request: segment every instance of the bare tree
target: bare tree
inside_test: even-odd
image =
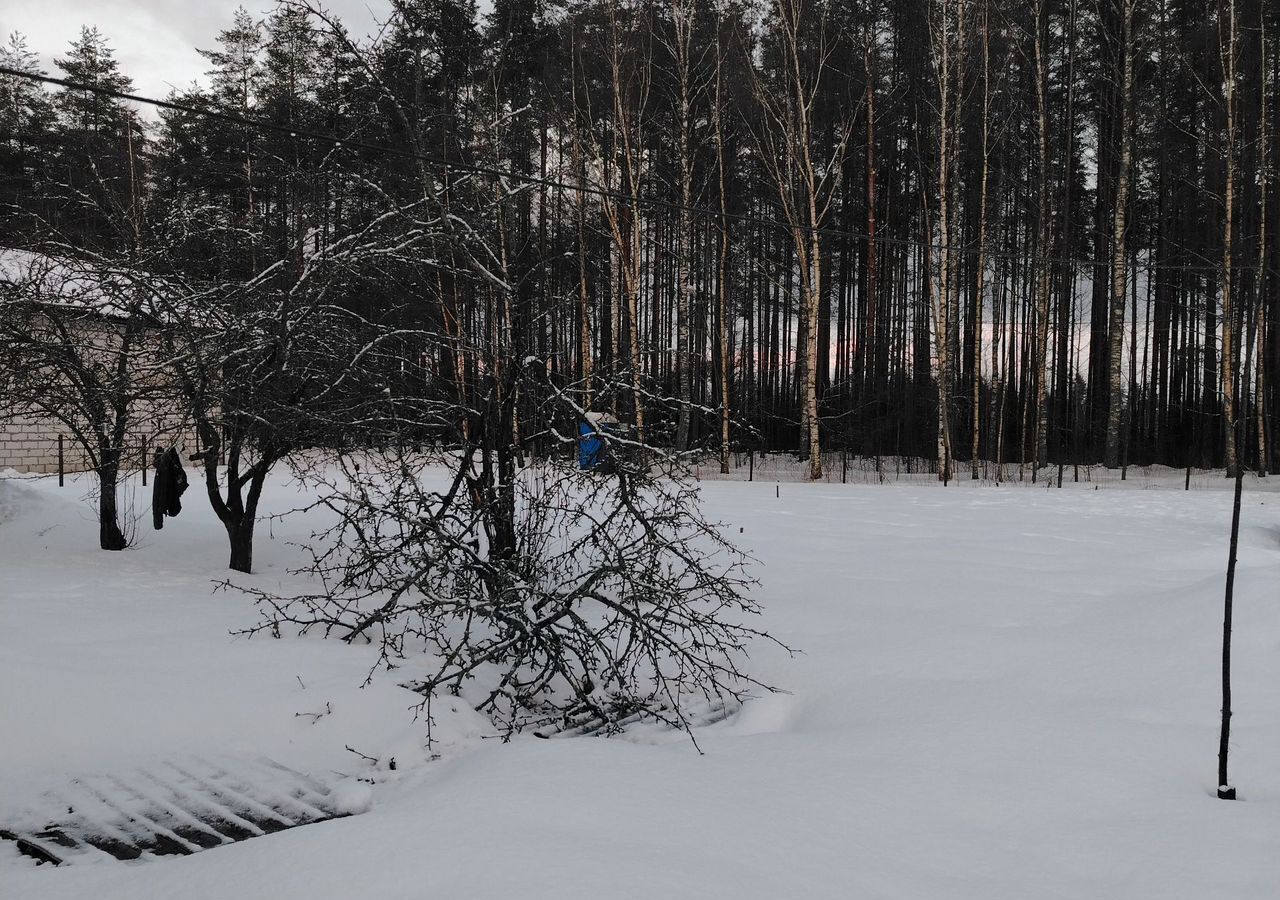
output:
[[[39,416],[59,423],[82,452],[98,483],[99,544],[103,550],[123,550],[129,543],[128,528],[119,515],[118,491],[128,438],[163,429],[163,418],[173,411],[165,401],[173,400],[160,335],[170,324],[163,312],[169,308],[168,289],[139,268],[128,267],[102,256],[72,256],[70,248],[58,245],[45,252],[3,251],[3,274],[0,278],[0,364],[6,371],[6,404],[13,413]]]
[[[676,270],[677,317],[675,362],[678,385],[678,414],[675,447],[679,450],[688,449],[692,406],[692,376],[690,359],[693,283],[692,211],[696,200],[694,193],[695,116],[706,92],[707,82],[704,62],[709,48],[696,48],[694,42],[698,5],[692,0],[673,0],[670,4],[671,32],[666,48],[673,64],[674,98],[676,125],[679,213]]]
[[[640,440],[646,439],[644,363],[641,346],[639,306],[644,278],[644,186],[649,172],[643,145],[652,83],[652,71],[648,29],[642,25],[643,10],[639,4],[609,4],[605,54],[612,97],[610,148],[606,153],[597,148],[597,157],[605,161],[606,191],[601,194],[604,217],[615,255],[623,293],[628,342],[628,355],[635,426]],[[623,309],[614,315],[614,370],[618,368],[618,337]]]
[[[1034,269],[1036,281],[1035,288],[1035,403],[1036,415],[1032,447],[1032,482],[1036,480],[1038,469],[1047,464],[1048,424],[1048,349],[1051,268],[1050,229],[1052,214],[1049,180],[1050,159],[1049,150],[1050,133],[1049,112],[1049,47],[1050,29],[1048,0],[1037,0],[1035,15],[1033,44],[1034,48],[1037,133],[1037,220]]]
[[[1134,149],[1134,75],[1136,48],[1135,23],[1136,0],[1119,0],[1121,13],[1121,54],[1118,97],[1119,111],[1119,165],[1116,177],[1111,242],[1111,273],[1108,330],[1108,393],[1109,401],[1104,454],[1104,464],[1109,468],[1119,468],[1122,436],[1123,409],[1122,366],[1124,351],[1124,327],[1128,261],[1127,240],[1130,183]]]
[[[776,85],[757,75],[755,85],[760,111],[755,137],[762,163],[776,192],[795,254],[802,297],[800,326],[803,350],[802,429],[803,448],[809,460],[809,477],[814,480],[823,477],[817,395],[818,373],[818,322],[822,291],[822,230],[834,201],[852,128],[851,116],[837,123],[831,151],[822,156],[815,121],[815,108],[838,43],[830,19],[830,4],[824,0],[776,0],[772,5],[771,40],[777,54]]]
[[[586,414],[584,384],[563,384],[514,322],[508,215],[526,186],[492,175],[470,174],[448,201],[426,177],[413,204],[390,204],[382,226],[313,264],[342,272],[373,267],[382,283],[389,265],[405,266],[404,283],[426,286],[425,304],[442,302],[426,273],[457,260],[450,273],[475,300],[470,317],[456,332],[423,329],[411,335],[419,352],[434,359],[447,349],[471,375],[468,391],[457,390],[446,368],[411,392],[387,391],[364,414],[383,439],[310,455],[337,463],[337,475],[319,478],[320,504],[338,514],[334,529],[316,537],[310,573],[321,580],[322,590],[298,597],[256,593],[265,617],[255,632],[296,628],[379,644],[385,664],[417,650],[428,651],[428,673],[407,683],[429,703],[442,692],[462,693],[506,730],[594,715],[608,723],[639,714],[686,727],[699,703],[732,703],[763,686],[740,669],[748,641],[768,636],[746,623],[758,609],[747,593],[746,560],[698,510],[696,484],[681,476],[677,457],[645,445],[638,329],[641,224],[634,215],[644,174],[637,129],[648,89],[647,61],[629,55],[622,12],[611,18],[611,79],[628,93],[612,103],[618,153],[595,158],[618,163],[625,200],[601,199],[610,238],[636,279],[628,284],[631,370],[594,371],[595,398],[633,393],[638,414],[634,430],[602,433],[613,472],[582,471],[556,458],[529,457],[526,434],[557,447],[570,444]],[[505,108],[494,89],[474,150],[489,171],[506,146],[505,127],[525,110]],[[412,136],[419,126],[389,87],[375,82]],[[338,291],[319,273],[285,293]],[[372,74],[378,76],[364,49],[347,44]],[[342,423],[358,419],[338,403]]]
[[[991,110],[993,97],[991,83],[991,37],[990,30],[991,0],[982,0],[982,103],[981,126],[981,169],[979,193],[979,219],[977,252],[975,265],[977,276],[975,290],[973,331],[974,335],[972,367],[973,377],[972,396],[971,475],[974,480],[978,479],[981,432],[980,422],[982,377],[983,313],[986,299],[988,206],[991,146]]]
[[[937,452],[939,480],[948,481],[952,476],[953,450],[950,409],[954,360],[952,350],[957,329],[960,249],[957,231],[959,216],[959,163],[960,127],[965,90],[964,63],[971,0],[939,0],[937,15],[930,18],[934,72],[937,88],[937,156],[935,178],[937,217],[937,243],[932,240],[935,229],[931,222],[931,199],[923,198],[927,233],[931,239],[927,249],[926,284],[933,327],[933,363],[937,394]]]
[[[526,393],[545,388],[540,419],[573,419],[585,413],[569,396],[547,387],[536,363],[509,374],[512,383],[505,392],[489,391],[482,406],[472,409],[476,438],[453,450],[351,454],[339,457],[341,475],[324,482],[322,505],[337,513],[337,525],[316,540],[309,572],[321,579],[322,591],[284,598],[255,590],[264,618],[250,633],[295,629],[379,645],[382,663],[393,666],[418,647],[431,653],[426,672],[405,685],[423,695],[426,711],[441,692],[461,694],[508,732],[549,724],[572,725],[589,718],[613,728],[623,719],[650,718],[686,729],[705,706],[737,705],[753,690],[769,689],[740,668],[751,641],[773,639],[747,622],[759,609],[747,595],[746,559],[697,510],[696,485],[680,476],[675,457],[655,452],[629,462],[627,442],[610,439],[619,465],[614,475],[580,472],[549,459],[510,473],[509,507],[496,503],[485,479],[495,444],[509,440],[505,431],[484,426],[502,421],[500,407],[523,379]]]
[[[866,171],[865,197],[866,215],[866,310],[862,341],[858,342],[857,351],[862,360],[864,393],[868,392],[875,381],[878,365],[879,292],[880,288],[879,266],[880,252],[877,244],[878,168],[876,154],[876,143],[879,37],[875,13],[878,9],[873,5],[873,15],[869,16],[863,38],[863,65],[865,81],[866,151],[865,167]]]
[[[1220,5],[1218,23],[1219,50],[1222,72],[1222,103],[1225,116],[1225,132],[1222,150],[1224,170],[1221,294],[1221,381],[1223,396],[1225,461],[1228,477],[1234,477],[1238,466],[1239,430],[1236,426],[1237,410],[1236,387],[1237,383],[1236,280],[1234,254],[1239,143],[1238,90],[1239,27],[1237,17],[1236,0],[1224,0]]]
[[[1259,221],[1257,245],[1257,268],[1256,285],[1258,296],[1256,319],[1256,369],[1255,392],[1256,431],[1258,447],[1258,474],[1265,477],[1270,467],[1267,421],[1265,345],[1267,331],[1266,302],[1263,297],[1268,279],[1267,260],[1269,182],[1273,174],[1268,163],[1271,155],[1267,78],[1268,45],[1265,6],[1260,3],[1258,32],[1259,52],[1259,112],[1258,159],[1263,162],[1258,168]]]
[[[729,474],[731,406],[730,384],[734,358],[733,347],[733,330],[731,322],[729,281],[731,264],[732,225],[729,213],[728,168],[731,164],[726,147],[726,116],[729,102],[726,84],[726,68],[731,48],[725,44],[728,40],[720,23],[716,22],[712,109],[712,123],[715,145],[719,211],[717,222],[717,353],[719,358],[720,428],[720,474]]]
[[[351,303],[375,284],[384,290],[423,278],[414,255],[442,228],[438,216],[421,215],[415,204],[397,205],[387,201],[389,207],[367,224],[304,256],[297,272],[292,258],[278,260],[247,281],[185,282],[158,302],[168,326],[157,335],[164,345],[168,379],[200,441],[206,496],[228,536],[231,570],[252,571],[254,534],[261,495],[271,469],[301,449],[383,441],[404,391],[404,369],[422,329],[403,314],[403,305],[388,305],[368,314]],[[177,230],[198,229],[202,225],[192,216],[170,224]]]

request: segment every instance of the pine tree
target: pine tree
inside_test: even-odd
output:
[[[42,87],[34,82],[10,75],[0,75],[0,208],[10,208],[14,215],[0,217],[0,240],[16,242],[32,228],[30,217],[42,218],[49,214],[44,194],[37,186],[48,178],[51,164],[51,140],[54,118],[52,102]],[[0,49],[0,66],[39,75],[45,74],[38,64],[38,55],[30,49],[24,36],[16,31]]]
[[[137,115],[120,100],[91,91],[63,87],[56,95],[58,155],[57,165],[61,206],[57,214],[59,230],[69,239],[83,242],[84,246],[124,248],[136,243],[138,215],[145,183],[145,137]],[[109,45],[97,28],[85,27],[64,58],[54,60],[70,82],[125,93],[132,89],[132,81],[122,73]]]

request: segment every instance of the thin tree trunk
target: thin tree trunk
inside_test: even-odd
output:
[[[1050,296],[1050,225],[1051,217],[1049,187],[1048,49],[1045,45],[1048,39],[1049,23],[1048,0],[1038,0],[1035,40],[1036,82],[1038,129],[1038,201],[1036,283],[1036,310],[1035,355],[1036,409],[1032,481],[1036,480],[1037,470],[1047,463],[1047,425],[1048,327]]]
[[[990,158],[990,115],[991,107],[989,1],[983,5],[982,42],[983,65],[982,157],[979,196],[979,222],[974,309],[972,372],[972,416],[971,479],[979,479],[980,439],[981,435],[980,422],[982,374],[983,318],[986,281],[986,252]]]
[[[579,328],[578,339],[584,408],[591,408],[593,392],[593,370],[591,305],[588,279],[587,256],[586,199],[583,187],[586,181],[586,167],[581,144],[581,127],[576,119],[573,126],[572,161],[578,180],[578,187],[575,192],[576,210],[577,240]],[[576,49],[570,53],[571,69],[571,103],[576,116],[578,108],[577,87],[577,54]]]
[[[1227,0],[1227,33],[1223,46],[1225,58],[1223,67],[1226,122],[1225,173],[1223,237],[1223,270],[1221,278],[1221,320],[1222,324],[1221,377],[1224,416],[1225,462],[1228,476],[1235,476],[1238,466],[1238,430],[1236,426],[1236,375],[1234,289],[1235,276],[1233,261],[1235,214],[1236,148],[1236,88],[1237,29],[1235,0]]]
[[[1111,283],[1108,331],[1108,413],[1105,444],[1104,463],[1108,468],[1118,468],[1120,461],[1123,407],[1122,398],[1122,370],[1127,279],[1127,259],[1126,244],[1129,184],[1133,149],[1133,101],[1134,39],[1133,32],[1135,0],[1122,0],[1122,75],[1120,97],[1120,162],[1116,181],[1111,256]]]
[[[929,295],[934,322],[935,379],[937,392],[937,445],[938,479],[947,482],[952,476],[952,443],[950,429],[950,404],[952,353],[952,281],[955,276],[954,247],[953,194],[956,187],[953,171],[963,85],[959,84],[959,48],[964,47],[967,0],[944,0],[940,25],[934,31],[935,53],[937,57],[939,102],[939,153],[937,177],[938,225],[941,254],[938,264],[938,284],[933,284],[932,250],[928,254]],[[925,235],[931,235],[926,200]]]
[[[1265,362],[1266,302],[1265,288],[1268,282],[1267,261],[1268,188],[1270,177],[1270,155],[1266,73],[1267,49],[1265,4],[1260,4],[1259,27],[1259,85],[1260,107],[1259,132],[1259,211],[1258,260],[1256,280],[1257,303],[1255,408],[1258,449],[1258,477],[1265,477],[1269,469],[1266,417],[1266,369]]]
[[[686,450],[689,444],[692,392],[691,368],[689,355],[692,296],[694,290],[690,276],[692,255],[690,210],[693,203],[693,166],[691,141],[693,92],[691,55],[694,24],[692,11],[684,0],[671,5],[674,30],[674,58],[679,81],[678,124],[680,198],[681,206],[678,226],[680,231],[676,241],[677,251],[676,364],[677,372],[679,409],[675,444],[677,450]]]
[[[820,443],[817,397],[818,363],[818,320],[821,278],[821,256],[820,237],[816,228],[817,218],[816,209],[810,208],[815,226],[810,233],[809,274],[805,300],[806,338],[805,345],[804,418],[808,425],[809,479],[820,480],[823,474]]]
[[[730,226],[728,205],[723,114],[723,52],[720,30],[717,26],[715,66],[715,94],[713,111],[720,212],[718,223],[719,249],[717,261],[717,287],[718,325],[717,334],[720,388],[720,474],[729,474],[731,404],[730,385],[730,372],[733,364],[732,341],[729,313],[729,290],[728,279],[730,244]]]
[[[862,343],[857,350],[862,363],[863,397],[870,394],[878,374],[877,355],[877,309],[879,286],[879,249],[877,243],[877,203],[876,124],[876,85],[875,44],[873,35],[869,34],[864,47],[864,66],[866,77],[867,105],[866,174],[866,279],[865,318]]]
[[[127,541],[119,523],[118,500],[119,449],[104,447],[100,452],[100,462],[98,468],[100,546],[102,550],[117,551],[126,549]]]

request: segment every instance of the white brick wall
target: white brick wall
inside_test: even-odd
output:
[[[63,472],[80,472],[91,468],[88,456],[65,425],[32,409],[28,403],[8,408],[0,402],[0,469],[10,468],[29,473],[56,473],[59,469],[58,438],[63,436]],[[172,395],[174,389],[150,374],[143,385],[155,399],[140,400],[131,407],[129,416],[131,424],[126,435],[122,466],[127,471],[150,465],[151,451],[157,446],[177,446],[184,457],[195,450],[197,444],[192,426],[174,412],[178,405],[171,399],[162,399],[166,393]],[[114,320],[88,316],[63,322],[74,338],[76,351],[82,359],[90,361],[99,356],[109,362],[112,358],[107,349],[119,344],[119,325]],[[147,449],[144,460],[143,447],[145,438]],[[146,350],[148,340],[139,347]]]
[[[64,457],[64,472],[71,473],[84,471],[91,467],[84,451],[63,424],[38,414],[18,414],[0,418],[0,469],[11,468],[20,472],[52,474],[58,472],[58,436],[63,435]],[[197,444],[193,428],[171,413],[163,414],[151,404],[139,405],[147,407],[134,410],[135,426],[129,429],[122,465],[127,470],[135,470],[150,463],[151,453],[157,445],[166,447],[172,444],[178,447],[184,458],[195,450]],[[142,457],[142,443],[144,436],[147,443],[147,460]]]

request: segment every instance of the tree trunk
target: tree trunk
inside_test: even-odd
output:
[[[255,522],[253,518],[226,524],[230,547],[230,554],[229,567],[233,570],[245,573],[252,573],[253,541]]]
[[[587,172],[581,145],[581,126],[575,121],[573,125],[572,164],[578,180],[578,185],[575,191],[578,314],[578,332],[577,336],[583,404],[586,409],[591,409],[593,391],[593,377],[591,303],[588,279],[587,256],[587,225],[585,185],[587,180]],[[578,109],[577,87],[578,77],[576,69],[577,53],[570,53],[571,71],[571,101],[574,112]]]
[[[1038,5],[1035,42],[1038,131],[1038,212],[1035,271],[1036,275],[1036,304],[1035,359],[1036,409],[1032,477],[1034,483],[1039,468],[1047,464],[1047,435],[1048,425],[1047,392],[1048,364],[1048,328],[1050,297],[1050,226],[1051,216],[1048,174],[1049,170],[1048,51],[1045,45],[1049,37],[1048,0],[1040,0]]]
[[[632,232],[629,260],[623,262],[630,268],[626,278],[627,292],[627,322],[629,330],[629,349],[634,415],[637,440],[641,442],[645,441],[645,428],[643,388],[643,361],[639,332],[639,283],[641,264],[640,256],[641,252],[640,223],[634,207],[630,225]]]
[[[937,392],[937,449],[938,479],[946,483],[952,476],[953,449],[950,428],[950,404],[953,332],[952,296],[956,271],[954,194],[959,184],[954,172],[963,88],[958,55],[965,44],[965,29],[967,18],[967,0],[945,0],[941,9],[942,18],[934,33],[934,49],[938,78],[939,110],[937,179],[938,227],[941,255],[938,264],[938,283],[933,285],[932,249],[926,253],[928,290],[934,327],[935,380]],[[926,198],[925,235],[932,236]]]
[[[1116,182],[1111,255],[1111,283],[1108,331],[1108,412],[1105,443],[1104,462],[1107,468],[1118,468],[1120,461],[1123,404],[1122,399],[1122,362],[1127,280],[1127,264],[1126,241],[1129,185],[1133,142],[1133,105],[1132,101],[1134,57],[1133,39],[1133,0],[1123,0],[1122,75],[1121,89],[1120,160]]]
[[[692,383],[690,359],[690,333],[693,286],[690,275],[693,257],[690,210],[693,205],[692,95],[691,44],[693,33],[692,10],[681,2],[672,5],[672,14],[675,27],[675,60],[680,86],[679,109],[679,168],[681,209],[678,217],[677,254],[676,362],[679,399],[676,450],[688,450],[689,442],[692,396]]]
[[[879,293],[879,249],[877,243],[877,197],[876,126],[876,90],[875,43],[874,36],[869,33],[864,48],[864,67],[866,78],[867,108],[866,165],[866,276],[865,319],[862,339],[857,349],[861,361],[862,393],[864,398],[872,393],[878,373],[877,336],[877,305]]]
[[[818,368],[817,363],[818,317],[821,292],[821,255],[820,240],[815,221],[813,229],[810,233],[809,276],[804,297],[806,318],[804,402],[805,406],[805,420],[808,424],[809,479],[817,481],[823,477],[817,399]]]
[[[1235,277],[1233,259],[1236,165],[1236,132],[1235,97],[1237,28],[1235,0],[1228,0],[1227,35],[1221,39],[1223,50],[1224,100],[1226,119],[1225,176],[1223,234],[1223,270],[1221,278],[1221,308],[1222,324],[1221,377],[1224,419],[1225,461],[1228,477],[1234,477],[1238,467],[1238,430],[1236,426],[1236,374],[1234,288]]]
[[[102,452],[102,458],[97,472],[99,484],[99,511],[100,545],[102,550],[117,551],[126,549],[128,543],[119,523],[118,508],[118,498],[119,450],[111,449]]]
[[[1267,257],[1268,194],[1270,154],[1266,79],[1267,47],[1265,6],[1260,5],[1259,28],[1259,48],[1260,106],[1258,158],[1261,162],[1259,177],[1259,207],[1258,260],[1256,280],[1257,303],[1255,412],[1258,449],[1258,476],[1265,477],[1269,469],[1266,417],[1266,389],[1265,342],[1266,328],[1266,287],[1268,282]]]
[[[728,278],[730,247],[730,226],[728,204],[723,116],[723,70],[720,31],[716,28],[715,93],[713,115],[719,194],[720,216],[718,222],[717,293],[717,340],[720,365],[720,474],[729,474],[731,404],[730,389],[730,372],[733,364],[732,337],[729,316],[729,291]]]
[[[985,297],[986,253],[990,156],[990,42],[988,10],[984,4],[982,41],[983,69],[982,156],[979,196],[979,225],[977,255],[975,263],[976,276],[973,331],[971,421],[971,479],[977,480],[979,476],[980,442],[981,435],[980,420],[982,373],[983,317]]]

